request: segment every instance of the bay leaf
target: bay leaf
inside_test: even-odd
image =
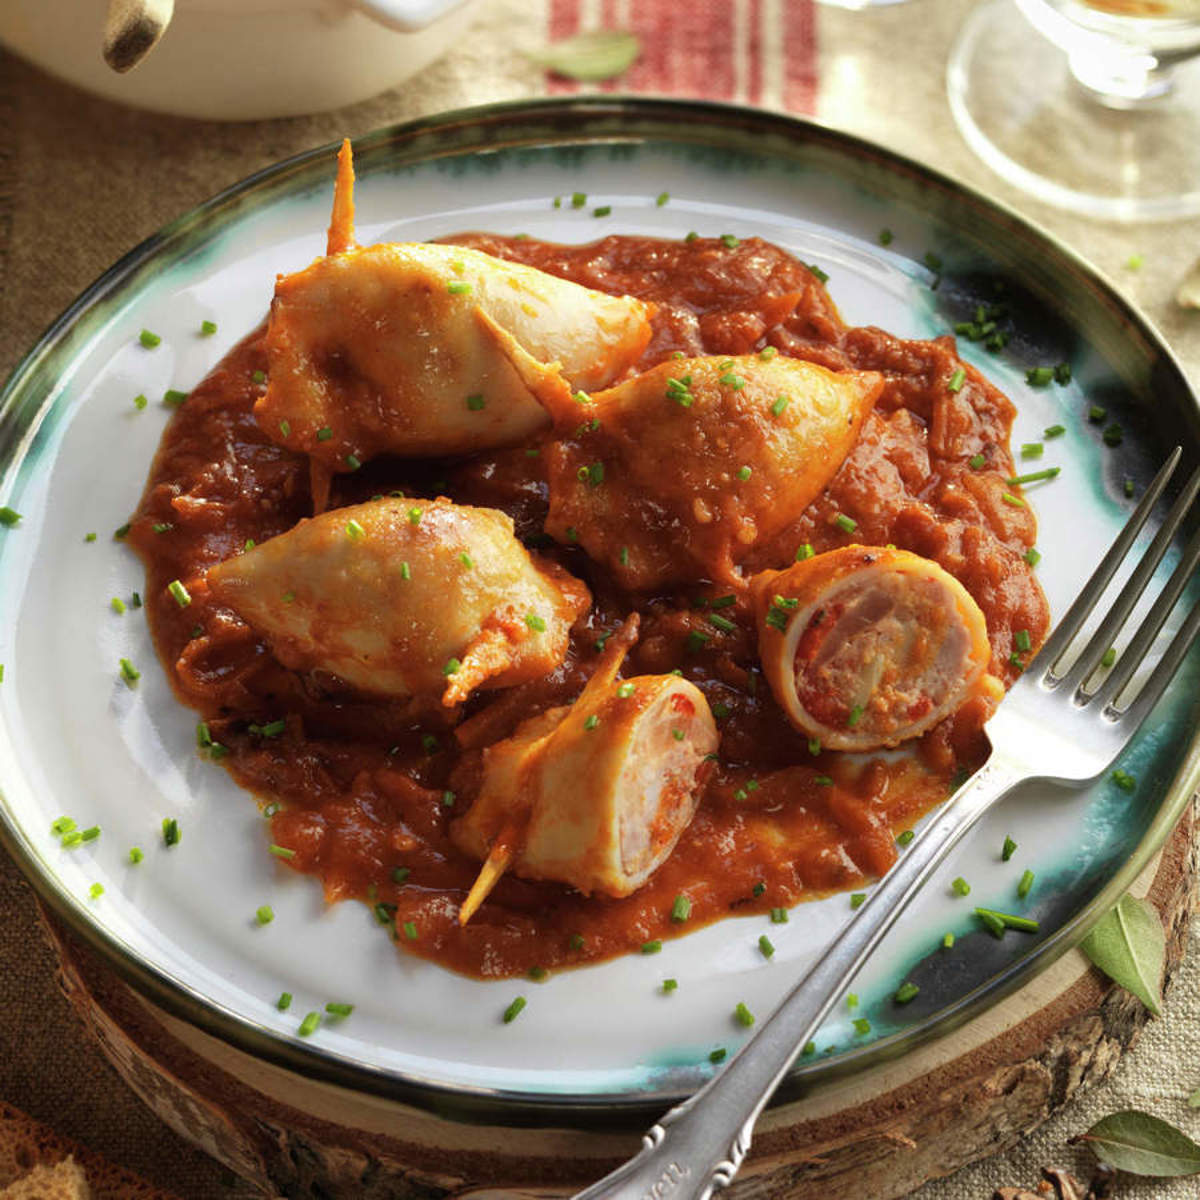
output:
[[[1093,1125],[1086,1133],[1071,1139],[1072,1143],[1087,1142],[1100,1159],[1124,1171],[1142,1176],[1167,1177],[1190,1175],[1200,1172],[1200,1146],[1172,1124],[1135,1109],[1112,1114]]]
[[[1147,902],[1125,894],[1114,908],[1100,919],[1081,944],[1081,948],[1091,961],[1115,982],[1138,997],[1153,1014],[1160,1014],[1160,984],[1165,953],[1165,936],[1157,911]]]
[[[619,76],[635,62],[641,53],[641,41],[634,33],[612,30],[600,30],[581,33],[553,43],[539,50],[528,52],[528,57],[557,74],[579,81],[596,82]]]

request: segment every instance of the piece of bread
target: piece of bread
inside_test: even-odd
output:
[[[31,1171],[0,1191],[0,1200],[91,1200],[92,1195],[82,1168],[69,1156],[52,1165],[38,1164]]]
[[[179,1200],[174,1196],[157,1188],[141,1177],[65,1137],[0,1100],[0,1200]]]

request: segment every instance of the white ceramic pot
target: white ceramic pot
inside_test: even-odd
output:
[[[182,116],[227,120],[279,117],[326,110],[365,99],[402,82],[433,60],[466,30],[476,0],[176,0],[175,14],[161,41],[138,66],[123,76],[116,73],[101,58],[101,44],[107,0],[4,0],[0,5],[0,42],[39,67],[89,92],[129,105]]]

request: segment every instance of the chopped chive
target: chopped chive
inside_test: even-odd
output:
[[[711,640],[710,636],[698,630],[690,631],[686,640],[686,649],[690,652],[695,652],[700,650]]]
[[[765,958],[770,959],[775,955],[775,947],[765,933],[758,938],[758,945],[761,953]]]
[[[169,848],[178,844],[181,839],[181,833],[178,822],[176,818],[164,818],[162,821],[162,833],[164,845]]]
[[[986,919],[990,918],[1000,923],[1001,931],[1006,928],[1032,933],[1038,932],[1040,925],[1038,921],[1020,916],[983,908],[976,908],[975,913],[992,929],[991,922]]]
[[[118,597],[113,597],[110,601],[110,607],[116,614],[121,615],[125,613],[126,609],[125,603]]]
[[[1061,467],[1054,467],[1035,472],[1006,478],[1006,483],[1011,486],[1023,485],[1034,482],[1056,478],[1061,472]]]
[[[1107,446],[1111,447],[1115,447],[1121,444],[1123,440],[1123,431],[1121,426],[1116,423],[1112,423],[1105,428],[1102,434],[1102,439]]]
[[[1020,450],[1021,458],[1041,458],[1044,452],[1044,447],[1043,443],[1037,442],[1022,444]]]
[[[807,268],[818,280],[822,284],[828,283],[829,275],[821,268],[815,264],[809,263],[804,263]]]
[[[296,854],[296,850],[276,844],[270,844],[267,851],[274,856],[285,860],[286,861],[294,859]]]
[[[139,334],[139,341],[142,346],[148,349],[152,349],[158,346],[162,340],[160,336],[146,329],[142,329]]]
[[[661,940],[654,939],[641,944],[640,951],[643,955],[650,955],[659,953],[662,949],[662,944]]]
[[[453,807],[456,800],[456,793],[452,790],[447,789],[442,791],[441,802],[444,807]]]
[[[664,191],[658,195],[656,199],[656,207],[664,207],[668,202],[670,198],[669,192]]]
[[[788,909],[781,907],[775,907],[770,910],[770,919],[772,923],[779,924],[789,923]]]
[[[962,876],[955,878],[951,885],[952,890],[959,896],[968,896],[972,888]]]
[[[276,1003],[276,1007],[279,1011],[283,1012],[288,1010],[292,1003],[293,997],[291,993],[285,991],[281,993]]]
[[[587,194],[579,191],[572,193],[571,200],[571,204],[573,208],[581,208],[585,206],[587,202]]]
[[[727,1056],[727,1049],[722,1046],[711,1051],[709,1055],[709,1061],[713,1064],[719,1064],[724,1061]]]
[[[911,843],[915,837],[915,832],[911,829],[907,829],[898,834],[895,839],[898,845],[904,847]]]
[[[735,1007],[733,1015],[735,1020],[742,1026],[747,1028],[752,1027],[755,1023],[756,1018],[749,1008],[743,1002],[739,1002]]]
[[[850,906],[853,911],[859,908],[866,900],[868,894],[859,892],[850,894]]]
[[[1005,924],[998,916],[987,910],[976,908],[975,913],[993,936],[997,938],[1002,938],[1006,927]]]
[[[952,948],[955,943],[955,936],[952,932],[946,932],[943,936],[941,944],[943,948],[948,949]]]
[[[266,381],[267,377],[265,372],[261,370],[255,370],[252,374],[252,381],[256,384],[263,385]]]
[[[140,677],[140,673],[128,658],[121,658],[119,661],[120,672],[121,676],[128,686],[132,687]]]
[[[687,921],[690,916],[692,907],[692,902],[687,896],[680,894],[675,897],[670,916],[672,921],[679,923]]]
[[[1054,367],[1054,380],[1057,385],[1064,386],[1071,382],[1072,375],[1072,369],[1069,363],[1065,362],[1061,362]]]
[[[52,833],[58,836],[73,831],[77,826],[77,822],[72,818],[68,816],[61,816],[51,823],[51,829]]]
[[[815,551],[813,547],[810,543],[804,543],[799,546],[796,551],[794,557],[796,562],[809,560],[815,556]]]
[[[281,419],[279,422],[279,428],[282,435],[285,438],[289,437],[291,432],[290,422],[285,419]]]
[[[418,940],[418,930],[415,922],[409,921],[404,923],[403,930],[405,937],[409,940]]]
[[[257,908],[255,914],[258,925],[265,925],[271,923],[274,918],[273,909],[268,905],[262,905]]]
[[[720,238],[721,242],[729,249],[737,248],[740,243],[739,239],[735,236],[731,234],[723,234]]]
[[[759,360],[765,362],[773,360],[778,354],[778,350],[775,346],[767,344],[758,353]]]
[[[1017,893],[1019,898],[1024,899],[1028,896],[1035,879],[1034,873],[1030,870],[1026,868],[1018,884]]]
[[[966,378],[965,371],[962,367],[958,367],[953,373],[947,384],[947,392],[956,393],[962,388]]]
[[[752,893],[755,897],[761,896],[765,892],[767,884],[763,881],[759,881],[753,886]]]
[[[857,523],[854,519],[845,514],[839,513],[834,517],[833,523],[846,533],[855,533],[858,527]]]
[[[894,233],[887,227],[881,229],[878,235],[878,241],[881,246],[888,246],[894,241]]]
[[[77,831],[71,831],[63,835],[61,841],[61,846],[66,849],[72,849],[82,844],[82,835]]]
[[[846,725],[849,729],[855,727],[860,721],[863,715],[864,711],[863,707],[859,705],[854,705],[851,709],[846,719]]]
[[[1101,659],[1100,665],[1105,668],[1111,667],[1116,660],[1117,654],[1115,647],[1109,647],[1104,653]]]
[[[790,403],[790,397],[786,395],[781,395],[776,398],[771,407],[771,412],[773,416],[780,416]]]
[[[1032,567],[1036,566],[1042,557],[1041,553],[1035,548],[1032,547],[1028,549],[1023,557],[1027,564]]]
[[[977,470],[982,469],[986,464],[986,457],[980,452],[969,459],[969,465],[972,469]]]
[[[591,714],[583,721],[583,728],[589,731],[595,729],[599,724],[599,717],[596,713]]]
[[[1026,502],[1020,498],[1007,492],[1002,492],[1001,497],[1002,501],[1014,507],[1023,508],[1027,507]]]
[[[80,832],[79,836],[82,843],[86,843],[97,840],[101,834],[101,830],[99,826],[92,826]]]
[[[1044,428],[1043,437],[1047,439],[1051,439],[1062,435],[1065,431],[1065,426],[1058,424]]]
[[[1100,423],[1104,421],[1107,415],[1107,410],[1102,406],[1094,405],[1089,408],[1088,415],[1088,420],[1093,423]]]
[[[102,884],[98,882],[91,883],[89,890],[89,897],[93,900],[99,899],[103,894],[105,889]]]
[[[338,1002],[330,1002],[325,1005],[325,1012],[333,1017],[344,1018],[352,1014],[355,1005]]]
[[[714,598],[708,602],[709,609],[719,609],[732,606],[736,603],[736,596],[732,594]]]
[[[611,214],[612,210],[610,205],[594,207],[592,215],[597,218],[607,217]]]
[[[1136,780],[1134,776],[1122,769],[1118,768],[1112,772],[1112,779],[1115,784],[1123,790],[1130,792],[1134,792],[1136,785]]]
[[[1145,259],[1141,253],[1134,253],[1128,257],[1124,264],[1127,269],[1133,271],[1137,271],[1144,265]]]
[[[1123,493],[1128,498],[1132,498],[1134,495],[1135,487],[1133,479],[1129,477],[1125,477],[1123,481]]]
[[[299,1027],[298,1032],[300,1036],[305,1037],[311,1036],[317,1029],[320,1023],[320,1013],[313,1011],[307,1014],[302,1021]]]
[[[447,292],[452,295],[460,295],[470,293],[472,289],[471,284],[464,281],[453,281],[447,285]]]
[[[717,629],[726,633],[734,632],[737,627],[734,622],[718,614],[710,613],[707,618],[708,622]]]
[[[201,336],[210,336],[216,333],[218,328],[215,322],[209,320],[205,320],[201,322],[200,333]]]
[[[344,460],[348,468],[352,471],[356,471],[360,469],[362,465],[361,460],[355,455],[351,453],[346,455]]]
[[[115,529],[113,536],[114,540],[123,540],[127,535],[131,528],[131,524],[127,523]],[[11,510],[4,509],[0,511],[0,523],[7,524],[12,524],[16,522],[5,517],[5,512],[11,512]],[[19,513],[16,518],[19,519]]]
[[[467,569],[473,569],[474,565],[472,558],[466,551],[459,553],[459,560],[462,566]]]
[[[673,978],[667,978],[662,981],[661,989],[664,994],[669,994],[678,989],[678,981]]]
[[[461,669],[462,664],[457,658],[451,657],[443,667],[443,675],[448,677],[458,673]]]
[[[168,522],[160,522],[152,525],[152,532],[158,535],[168,532],[174,528],[173,524]]]
[[[1002,861],[1010,861],[1018,846],[1018,845],[1011,837],[1006,835],[1002,849]]]
[[[866,1018],[858,1018],[853,1020],[852,1024],[856,1033],[861,1036],[865,1036],[871,1032],[871,1028],[870,1021]]]
[[[752,474],[752,468],[745,465],[738,469],[737,475],[738,479],[743,482],[749,480]]]
[[[187,607],[191,602],[191,597],[185,586],[177,579],[171,582],[168,586],[168,591],[175,600],[179,607]]]
[[[807,747],[810,755],[815,756],[821,754],[821,743],[819,739],[813,738],[808,739]]]
[[[411,868],[405,867],[397,867],[392,870],[391,875],[392,881],[399,885],[403,885],[408,879],[411,873]]]
[[[1023,653],[1028,652],[1031,648],[1031,636],[1027,630],[1022,629],[1014,631],[1013,642],[1017,650]]]
[[[532,981],[541,982],[549,977],[549,971],[544,967],[535,965],[530,968],[527,973],[527,977]]]
[[[331,427],[326,426],[317,430],[316,437],[318,441],[322,442],[330,440],[332,438],[333,434]]]
[[[286,729],[286,720],[281,718],[263,725],[251,723],[247,729],[252,735],[267,738],[279,737]]]
[[[162,403],[168,407],[179,407],[187,400],[188,396],[187,392],[174,389],[167,389],[164,393]]]
[[[815,783],[822,786],[832,786],[834,782],[833,777],[826,775],[818,775],[813,778]]]
[[[133,404],[138,411],[144,410],[148,404],[148,398],[143,394],[137,394],[133,400]]]
[[[511,1023],[523,1010],[526,1006],[526,1000],[524,996],[519,995],[507,1006],[502,1015],[502,1021],[506,1024]]]
[[[1050,384],[1054,378],[1054,368],[1046,366],[1037,366],[1026,371],[1026,380],[1029,385],[1040,387]]]
[[[473,394],[466,397],[465,403],[468,410],[473,411],[480,411],[484,409],[486,404],[485,397],[481,394]]]
[[[893,998],[896,1004],[908,1004],[919,992],[919,987],[911,982],[905,982],[898,989]]]
[[[17,524],[22,518],[22,514],[8,506],[0,506],[0,524],[11,527]]]
[[[144,853],[140,847],[135,846],[130,848],[128,855],[129,860],[132,865],[136,865],[142,862],[144,858]]]

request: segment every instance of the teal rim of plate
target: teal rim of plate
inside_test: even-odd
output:
[[[760,163],[764,157],[808,164],[835,159],[847,181],[902,180],[912,203],[919,194],[935,218],[947,211],[973,210],[989,233],[1011,239],[1031,292],[1055,295],[1064,269],[1094,307],[1091,315],[1124,334],[1112,365],[1140,392],[1166,387],[1176,398],[1176,416],[1188,424],[1192,451],[1200,446],[1200,408],[1177,361],[1156,331],[1086,261],[1013,210],[960,182],[884,147],[807,119],[715,102],[607,96],[506,102],[464,109],[377,130],[353,142],[359,174],[477,155],[478,162],[503,153],[516,157],[609,144],[617,158],[648,143],[673,143]],[[602,1115],[619,1125],[638,1124],[689,1093],[652,1070],[643,1077],[660,1085],[634,1094],[576,1094],[455,1085],[349,1061],[315,1044],[299,1044],[209,1000],[142,958],[118,937],[92,922],[82,902],[59,888],[45,870],[41,855],[0,804],[0,840],[56,917],[138,991],[171,1014],[253,1056],[312,1078],[411,1104],[457,1121],[595,1126]],[[112,316],[109,308],[149,273],[180,260],[248,211],[326,185],[338,142],[295,155],[249,176],[162,228],[114,264],[51,324],[0,391],[0,449],[6,472],[28,452],[72,363],[72,353]],[[775,1102],[893,1059],[964,1024],[1024,984],[1078,942],[1140,875],[1178,821],[1200,781],[1200,737],[1196,731],[1135,851],[1094,895],[1056,931],[984,982],[911,1026],[827,1060],[799,1059]]]

